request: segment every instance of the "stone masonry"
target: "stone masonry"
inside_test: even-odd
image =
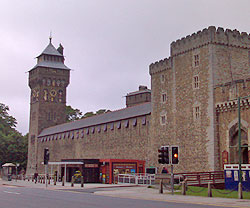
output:
[[[64,124],[63,118],[66,101],[66,88],[69,82],[69,71],[61,65],[61,70],[53,68],[54,64],[43,68],[36,67],[30,71],[31,103],[28,170],[34,171],[37,166],[38,172],[43,172],[43,151],[45,147],[49,147],[51,154],[51,161],[60,161],[64,159],[100,159],[109,158],[146,160],[146,166],[162,167],[158,163],[158,150],[161,146],[172,145],[179,146],[179,164],[175,166],[175,172],[211,171],[222,170],[225,163],[237,163],[237,137],[238,133],[237,96],[248,96],[250,91],[250,35],[233,30],[218,28],[210,27],[171,43],[171,52],[170,57],[151,64],[148,69],[151,77],[151,105],[145,104],[148,100],[138,96],[142,91],[135,92],[127,94],[131,101],[127,100],[127,108],[119,110],[119,117],[109,120],[115,112],[105,115],[105,119],[99,122],[91,123],[91,119],[80,121],[85,124],[79,127],[76,123]],[[250,145],[250,98],[241,99],[242,131],[242,145]],[[53,91],[56,87],[57,96],[61,89],[64,93],[61,101],[55,100],[48,102],[44,97],[44,90],[48,90],[50,96],[54,96]],[[65,80],[63,87],[51,84],[43,84],[44,72],[47,79],[56,80]],[[242,160],[249,163],[250,157],[250,149],[245,146],[242,150]],[[54,119],[48,120],[50,110],[58,112]],[[145,109],[137,115],[133,109]],[[129,111],[134,112],[128,116],[124,115]],[[55,50],[51,55],[57,57]],[[150,93],[147,89],[144,93]],[[98,117],[92,118],[98,121]]]

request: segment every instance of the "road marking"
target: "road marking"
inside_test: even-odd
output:
[[[17,195],[21,193],[15,192],[3,191],[3,192],[11,194],[17,194]]]

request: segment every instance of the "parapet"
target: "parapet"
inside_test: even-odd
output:
[[[211,43],[214,44],[230,46],[238,47],[248,49],[250,49],[250,35],[245,32],[240,33],[239,31],[235,30],[226,29],[226,30],[220,27],[217,28],[213,26],[211,26],[207,28],[192,34],[171,43],[171,56],[174,56],[203,46]]]
[[[154,74],[158,72],[165,71],[163,70],[171,69],[172,67],[172,59],[170,58],[166,58],[163,60],[161,60],[151,64],[150,63],[149,70],[150,75]]]

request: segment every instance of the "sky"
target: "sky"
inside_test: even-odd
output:
[[[244,32],[250,33],[250,11],[250,1],[246,0],[177,0],[70,0],[0,0],[0,68],[1,72],[0,79],[0,102],[10,107],[9,114],[17,119],[17,130],[23,134],[27,133],[29,128],[30,92],[28,85],[28,71],[36,65],[36,58],[45,49],[49,42],[50,31],[52,35],[52,43],[57,48],[60,43],[64,46],[65,65],[71,68],[70,81],[67,91],[67,105],[80,109],[83,113],[102,109],[117,110],[125,107],[125,97],[127,93],[138,90],[139,85],[145,85],[151,88],[149,69],[150,64],[170,56],[170,43],[212,25],[213,26],[234,29]]]

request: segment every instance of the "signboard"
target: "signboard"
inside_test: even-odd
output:
[[[85,164],[85,166],[84,164],[85,168],[98,168],[98,164]]]

